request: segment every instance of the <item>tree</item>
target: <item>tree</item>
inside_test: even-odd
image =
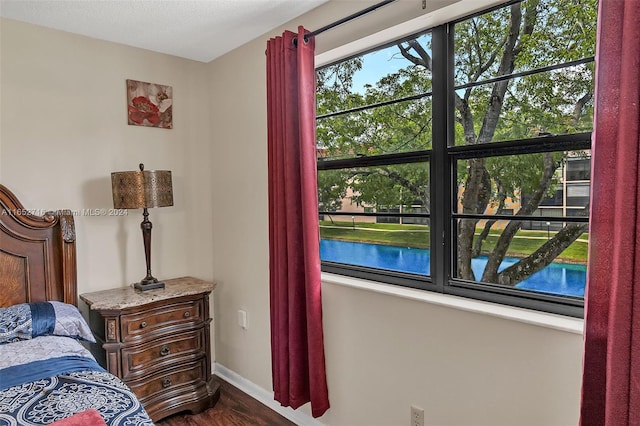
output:
[[[359,91],[353,89],[353,75],[364,66],[360,57],[320,70],[318,78],[318,114],[382,103],[383,105],[321,120],[318,124],[318,141],[327,156],[367,156],[429,149],[431,145],[431,98],[417,94],[430,92],[432,65],[429,33],[418,38],[397,43],[394,58],[403,60],[407,65]],[[596,0],[527,0],[455,24],[455,84],[476,83],[502,76],[592,56],[595,49]],[[564,134],[592,130],[593,65],[588,63],[525,76],[466,87],[455,92],[455,145],[477,145],[549,134]],[[547,194],[554,192],[557,181],[556,172],[568,154],[563,152],[467,159],[458,163],[458,186],[462,189],[459,201],[461,213],[484,214],[491,205],[500,214],[508,198],[521,200],[521,207],[500,235],[488,258],[481,281],[513,285],[546,266],[586,230],[586,223],[569,223],[538,249],[509,268],[498,271],[510,245],[523,223],[517,217],[533,214]],[[361,204],[409,204],[418,202],[429,209],[428,168],[405,165],[341,170],[341,184],[351,186],[356,194],[353,200]],[[488,220],[477,237],[478,219],[463,219],[458,222],[457,277],[475,281],[470,261],[480,253],[494,221]],[[385,105],[386,100],[410,97],[407,101]]]

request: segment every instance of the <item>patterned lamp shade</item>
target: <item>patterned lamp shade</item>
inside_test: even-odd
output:
[[[140,171],[135,171],[115,172],[111,173],[113,204],[115,209],[135,209],[172,206],[173,202],[172,182],[171,171],[163,170],[154,170],[148,171],[144,170],[144,165],[140,163]]]

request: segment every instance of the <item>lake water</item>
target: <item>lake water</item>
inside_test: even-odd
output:
[[[426,249],[409,248],[375,244],[370,244],[322,239],[320,245],[320,256],[323,261],[330,261],[424,275],[429,275],[430,269],[430,251]],[[583,297],[586,280],[586,266],[553,262],[545,268],[516,285],[516,288],[563,295]],[[487,262],[487,256],[481,256],[472,260],[472,268],[477,279],[481,277],[483,269]],[[501,270],[517,262],[518,258],[505,258],[499,269]]]

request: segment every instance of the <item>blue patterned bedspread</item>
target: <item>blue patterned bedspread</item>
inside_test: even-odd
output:
[[[96,409],[109,426],[153,426],[153,423],[135,396],[124,383],[115,376],[103,370],[95,361],[89,351],[78,342],[68,337],[44,336],[33,339],[0,345],[0,426],[22,426],[45,425],[91,408]]]

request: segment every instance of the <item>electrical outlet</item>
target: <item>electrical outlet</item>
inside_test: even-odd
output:
[[[424,426],[424,409],[415,406],[411,406],[411,421],[410,425],[413,426]]]

